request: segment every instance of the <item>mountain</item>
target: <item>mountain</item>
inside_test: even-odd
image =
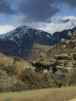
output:
[[[70,34],[72,34],[71,38],[66,40],[66,39],[60,41],[62,42],[56,43],[58,44],[51,46],[53,47],[42,46],[36,45],[34,46],[34,50],[32,55],[32,59],[33,63],[32,64],[36,67],[36,71],[39,71],[43,69],[43,70],[46,69],[47,69],[49,74],[50,74],[51,76],[53,72],[53,76],[52,76],[54,80],[55,79],[56,80],[56,84],[59,84],[59,86],[64,85],[62,86],[66,85],[65,86],[69,85],[67,86],[74,85],[75,87],[76,83],[76,30],[74,29],[71,30],[74,31]],[[37,46],[37,50],[36,48]]]
[[[76,17],[73,16],[64,17],[61,19],[61,23],[63,23],[65,25],[65,27],[64,27],[65,29],[71,29],[71,28],[74,28],[76,26]],[[66,26],[67,26],[67,27]]]
[[[39,30],[35,29],[25,26],[22,26],[15,29],[15,30],[5,34],[1,35],[0,36],[0,52],[10,55],[22,57],[27,57],[31,56],[31,52],[33,45],[37,43],[43,45],[48,45],[52,46],[50,45],[55,45],[55,44],[60,42],[62,38],[63,39],[67,39],[71,38],[71,33],[76,30],[76,28],[71,29],[62,31],[63,32],[56,32],[52,35],[49,33]]]
[[[19,27],[21,28],[17,28],[16,30],[6,34],[0,36],[0,52],[4,52],[0,54],[0,92],[5,91],[19,91],[39,88],[40,90],[41,88],[54,87],[71,86],[76,85],[76,28],[71,29],[62,31],[61,33],[57,32],[52,35],[51,36],[50,34],[51,38],[47,44],[47,40],[45,44],[44,41],[45,40],[40,41],[40,38],[43,39],[43,36],[42,37],[38,37],[44,34],[43,33],[45,34],[45,39],[46,37],[47,39],[46,34],[49,35],[49,32],[48,34],[45,32],[34,29],[28,29],[27,30],[25,29],[29,27]],[[32,58],[28,61],[27,61],[24,59],[23,58],[27,52],[30,52],[27,54],[31,55]],[[38,40],[33,39],[36,37],[39,38]],[[29,49],[30,51],[27,51],[26,53],[25,49]],[[22,51],[20,54],[18,54],[20,51],[21,49]],[[29,45],[32,47],[28,48],[28,46]],[[13,57],[15,56],[21,56],[19,57]],[[23,56],[22,52],[25,54]],[[3,53],[8,53],[5,55]],[[35,37],[32,35],[36,35]],[[7,54],[8,54],[10,55],[8,56]],[[31,30],[33,31],[28,31]],[[29,33],[24,33],[27,32]],[[50,38],[49,36],[48,39]],[[29,38],[28,36],[29,34]],[[32,45],[31,43],[32,41]],[[34,32],[35,31],[37,32]],[[20,44],[21,43],[23,44]],[[14,56],[11,56],[12,55]]]
[[[52,37],[50,33],[44,32],[40,30],[33,29],[26,26],[22,26],[22,27],[17,28],[13,31],[0,36],[0,51],[5,53],[18,56],[23,57],[27,56],[30,52],[34,43],[47,44],[51,45],[50,44],[51,42],[50,41]]]

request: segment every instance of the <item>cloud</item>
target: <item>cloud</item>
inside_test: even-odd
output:
[[[13,12],[9,4],[8,0],[0,0],[0,13],[4,14],[2,13],[7,14],[13,13]]]
[[[64,0],[64,2],[65,2],[71,6],[71,7],[75,7],[76,9],[76,0]]]
[[[12,25],[0,25],[0,34],[2,34],[6,33],[15,29],[16,28]]]
[[[66,23],[70,21],[69,19],[64,19],[66,20],[63,19],[59,21],[62,23],[62,22],[65,23]]]
[[[76,16],[65,16],[61,17],[63,16],[59,17],[61,16],[56,16],[56,18],[53,18],[51,22],[35,22],[29,23],[31,22],[28,23],[27,21],[26,25],[31,27],[34,28],[42,30],[48,32],[52,34],[55,32],[59,32],[65,30],[66,29],[70,29],[76,26]],[[15,26],[10,24],[3,25],[5,24],[1,25],[0,26],[0,33],[5,33],[10,31],[14,29],[18,26],[21,26],[23,23],[20,25]],[[20,19],[23,19],[21,16]],[[68,20],[68,21],[67,22],[67,20]],[[18,22],[19,22],[19,21],[18,20]]]
[[[60,1],[58,0],[21,0],[19,7],[19,11],[29,19],[33,21],[46,21],[50,19],[48,18],[50,18],[59,11],[57,7],[57,1]]]
[[[6,14],[0,14],[0,25],[8,25],[6,24],[10,25],[10,24],[15,26],[20,25],[24,22],[21,21],[25,18],[24,17],[20,15],[16,15]]]
[[[37,25],[35,24],[33,25],[34,27],[35,28],[43,30],[48,32],[52,34],[55,32],[59,32],[65,30],[66,29],[70,29],[76,26],[76,17],[74,16],[65,16],[61,17],[63,16],[59,17],[61,16],[56,16],[56,20],[54,21],[53,21],[55,18],[50,22],[44,23],[46,22],[42,23],[38,23]],[[67,20],[69,21],[66,21]],[[64,22],[65,21],[67,22]]]
[[[12,14],[10,15],[16,14],[14,15],[20,14],[24,17],[23,21],[25,21],[26,17],[28,21],[41,21],[39,22],[43,21],[47,21],[59,11],[58,7],[57,6],[57,5],[60,0],[0,0],[0,14]]]

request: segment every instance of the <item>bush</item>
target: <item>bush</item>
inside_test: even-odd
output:
[[[11,65],[12,66],[7,65],[9,66],[1,66],[0,69],[6,72],[7,72],[7,74],[11,76],[16,74],[16,67]]]
[[[73,68],[70,74],[69,79],[69,85],[76,85],[76,68]]]
[[[27,69],[20,74],[22,75],[19,75],[19,79],[21,80],[26,84],[28,84],[31,89],[34,88],[44,88],[56,86],[55,82],[52,77],[53,76],[49,77],[51,76],[47,73],[48,74],[45,74],[41,72],[36,72],[31,69]]]

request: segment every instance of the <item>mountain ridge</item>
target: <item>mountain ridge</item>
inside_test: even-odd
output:
[[[34,44],[35,43],[41,44],[44,45],[50,45],[48,46],[54,45],[60,42],[62,38],[63,39],[67,39],[71,38],[71,33],[73,33],[76,29],[76,27],[72,29],[61,31],[63,32],[55,32],[52,36],[51,34],[44,31],[39,30],[30,28],[31,27],[26,26],[22,26],[15,29],[15,30],[3,35],[0,35],[0,52],[4,52],[3,53],[12,55],[22,57],[30,57],[31,55],[31,51]]]

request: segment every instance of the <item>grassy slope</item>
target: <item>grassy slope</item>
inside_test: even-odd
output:
[[[0,101],[67,101],[76,97],[76,87],[69,87],[71,88],[68,87],[66,88],[58,88],[60,89],[56,88],[54,89],[50,89],[36,90],[29,91],[17,93],[16,92],[14,93],[1,93],[0,96]]]

